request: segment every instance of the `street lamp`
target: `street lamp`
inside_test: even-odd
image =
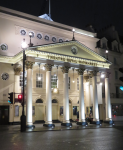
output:
[[[108,61],[108,50],[106,50],[107,59]]]
[[[30,42],[28,45],[30,46],[28,47],[32,47],[33,45],[33,43],[31,43],[31,37],[33,36],[32,32],[29,32]]]
[[[75,39],[74,35],[75,29],[73,28],[72,32],[73,30],[73,39],[71,40],[75,41]]]
[[[25,43],[25,39],[23,39],[21,46],[22,46],[23,52],[23,106],[21,120],[21,132],[25,131],[26,129],[26,116],[24,114],[24,94],[25,96],[24,91],[24,83],[25,79],[24,81],[25,71],[25,59],[26,61],[25,49],[27,46],[26,41]]]

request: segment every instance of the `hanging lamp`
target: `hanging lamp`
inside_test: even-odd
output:
[[[40,63],[39,66],[39,71],[38,80],[41,81],[41,77],[40,70]]]

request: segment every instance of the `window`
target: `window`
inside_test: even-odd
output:
[[[114,51],[117,51],[117,48],[115,44],[114,47]]]
[[[77,78],[77,90],[79,90],[79,78]]]
[[[119,72],[115,71],[115,79],[118,79],[118,73]]]
[[[58,100],[54,99],[53,98],[52,103],[57,103],[57,101]]]
[[[119,88],[120,87],[116,86],[116,98],[119,98]]]
[[[118,105],[120,104],[116,105],[112,105],[112,115],[117,116],[123,116],[123,105]]]
[[[38,88],[42,88],[43,86],[43,75],[38,73],[36,75],[36,87]],[[38,79],[38,77],[41,77],[41,80]]]
[[[106,47],[106,43],[102,43],[104,44],[102,45],[105,50]]]
[[[57,76],[56,75],[52,75],[51,78],[51,88],[57,88]]]
[[[116,58],[114,58],[114,64],[117,64]]]
[[[20,75],[20,86],[23,87],[23,72],[21,72]],[[27,74],[26,70],[25,73],[25,86],[27,83],[27,78],[26,80]]]
[[[68,77],[68,89],[70,89],[70,77]]]
[[[42,99],[38,99],[37,98],[36,103],[43,103],[43,100]]]
[[[17,105],[15,105],[15,117],[19,116],[19,106]]]

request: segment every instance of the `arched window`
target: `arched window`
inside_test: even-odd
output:
[[[37,98],[36,103],[43,103],[43,100],[42,99],[38,99]]]
[[[53,98],[52,103],[57,103],[57,101],[58,100],[54,99]]]

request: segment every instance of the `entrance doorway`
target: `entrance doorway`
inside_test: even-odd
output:
[[[0,125],[8,125],[9,121],[9,106],[0,106]]]

